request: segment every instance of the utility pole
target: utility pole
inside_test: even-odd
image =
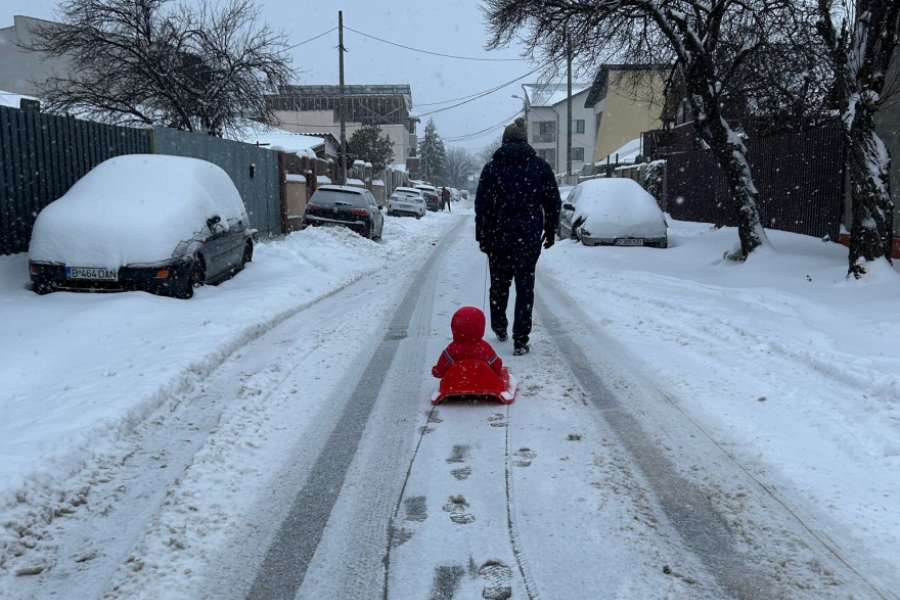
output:
[[[572,125],[573,121],[572,106],[572,61],[573,63],[572,52],[571,39],[568,32],[566,32],[567,54],[567,157],[566,168],[567,178],[566,183],[570,184],[573,182],[572,177]]]
[[[347,185],[346,125],[346,110],[345,93],[344,70],[344,54],[345,50],[343,42],[343,20],[342,11],[339,11],[339,58],[340,118],[340,160],[341,170],[340,185]]]

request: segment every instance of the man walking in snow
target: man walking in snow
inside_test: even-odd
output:
[[[500,147],[482,171],[475,200],[476,224],[476,238],[482,251],[488,255],[490,274],[490,309],[491,327],[500,342],[507,339],[508,320],[506,314],[511,283],[515,279],[516,291],[513,331],[514,355],[522,355],[528,352],[531,329],[536,264],[542,247],[549,248],[553,245],[559,221],[561,201],[554,174],[549,164],[538,156],[527,140],[527,129],[524,119],[519,118],[505,129]]]
[[[446,205],[448,211],[452,212],[450,205],[451,199],[451,193],[449,189],[444,186],[441,193],[441,208],[442,212]]]

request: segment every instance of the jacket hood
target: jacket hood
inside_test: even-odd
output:
[[[505,165],[519,165],[527,162],[536,155],[535,151],[527,142],[509,142],[502,145],[492,156],[493,160]]]
[[[451,322],[451,329],[453,333],[454,342],[459,343],[474,343],[481,340],[484,336],[486,324],[486,318],[483,312],[478,308],[467,306],[459,309],[453,316]]]

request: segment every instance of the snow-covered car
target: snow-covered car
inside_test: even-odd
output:
[[[458,202],[461,200],[461,196],[460,191],[456,188],[451,188],[453,187],[449,188],[451,193],[451,201],[454,202]]]
[[[459,193],[461,193],[461,199],[464,200],[468,200],[469,198],[469,193],[467,190],[463,190]]]
[[[569,185],[559,185],[558,189],[563,206],[561,210],[561,216],[559,226],[557,231],[560,238],[569,239],[573,237],[570,226],[571,222],[571,218],[565,219],[567,210],[565,206],[569,194],[574,187]]]
[[[404,216],[402,215],[414,216],[418,219],[425,215],[427,210],[424,194],[419,190],[405,190],[397,189],[388,199],[388,215]]]
[[[364,188],[336,185],[322,185],[314,192],[306,207],[303,219],[303,226],[344,226],[369,239],[380,240],[383,234],[384,216],[373,194]]]
[[[43,209],[37,216],[29,249],[29,268],[33,289],[40,294],[61,290],[78,291],[142,290],[161,295],[190,299],[196,286],[219,283],[238,272],[252,259],[255,233],[249,226],[249,220],[239,192],[226,172],[214,164],[198,159],[159,155],[125,155],[106,160],[91,170],[60,198]]]
[[[571,237],[579,240],[586,245],[648,246],[663,248],[668,247],[666,219],[655,199],[636,182],[626,178],[603,178],[583,182],[574,187],[563,202],[559,229],[560,237]]]
[[[414,187],[424,192],[427,209],[431,211],[438,211],[441,207],[441,202],[440,195],[435,187],[427,184],[418,184]]]

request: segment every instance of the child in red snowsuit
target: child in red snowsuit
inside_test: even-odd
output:
[[[459,309],[453,316],[451,322],[451,329],[453,333],[453,340],[443,352],[438,362],[432,369],[433,377],[442,378],[454,362],[463,359],[474,359],[486,362],[497,375],[502,375],[502,362],[490,344],[482,339],[485,332],[486,320],[484,313],[478,308],[467,306]]]

